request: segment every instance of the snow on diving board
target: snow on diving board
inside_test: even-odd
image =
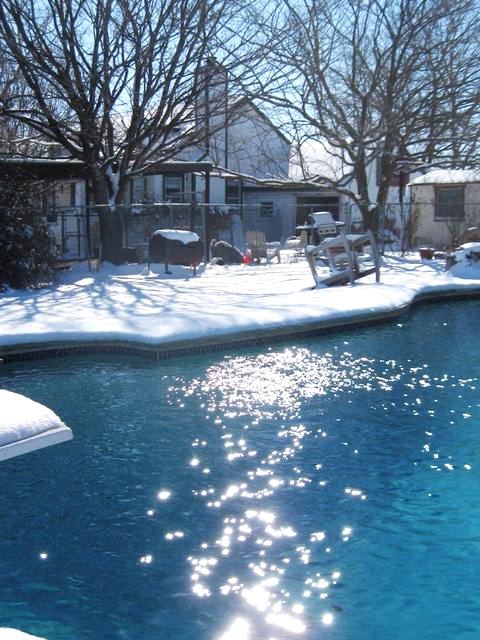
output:
[[[11,628],[5,628],[1,627],[0,630],[0,640],[45,640],[37,636],[33,636],[24,632]]]
[[[69,440],[73,438],[72,432],[52,410],[20,394],[0,389],[0,461],[42,448]]]

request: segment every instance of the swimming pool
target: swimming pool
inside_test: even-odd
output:
[[[101,356],[12,364],[0,368],[0,386],[24,394],[52,408],[74,431],[74,441],[3,462],[0,466],[0,626],[11,626],[51,640],[121,639],[258,640],[293,638],[346,640],[477,639],[480,625],[480,584],[477,573],[480,550],[480,438],[478,321],[480,301],[423,306],[392,324],[286,345],[156,363],[139,359]]]

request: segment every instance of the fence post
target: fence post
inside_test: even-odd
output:
[[[91,240],[90,217],[90,206],[88,203],[85,208],[85,238],[86,256],[88,261],[90,261],[91,255]]]
[[[352,204],[347,202],[344,202],[344,214],[345,230],[347,234],[351,233],[351,221],[352,215],[351,210]]]
[[[385,256],[385,205],[379,203],[379,226],[380,246],[380,250],[381,256]]]

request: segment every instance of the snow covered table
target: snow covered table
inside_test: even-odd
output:
[[[68,440],[72,439],[73,435],[71,429],[66,426],[55,413],[48,408],[20,394],[0,389],[0,461]]]
[[[155,262],[164,263],[165,267],[165,273],[170,274],[169,268],[169,264],[188,265],[193,267],[193,274],[196,275],[196,268],[202,260],[204,252],[204,248],[203,243],[197,234],[191,231],[170,229],[159,229],[154,232],[150,240],[149,245],[148,270],[150,270],[150,263]]]

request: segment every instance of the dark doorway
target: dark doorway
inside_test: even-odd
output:
[[[335,220],[339,220],[339,200],[338,196],[333,196],[329,197],[325,196],[297,196],[296,213],[296,225],[302,225],[307,222],[309,214],[319,211],[326,211],[330,212]]]

